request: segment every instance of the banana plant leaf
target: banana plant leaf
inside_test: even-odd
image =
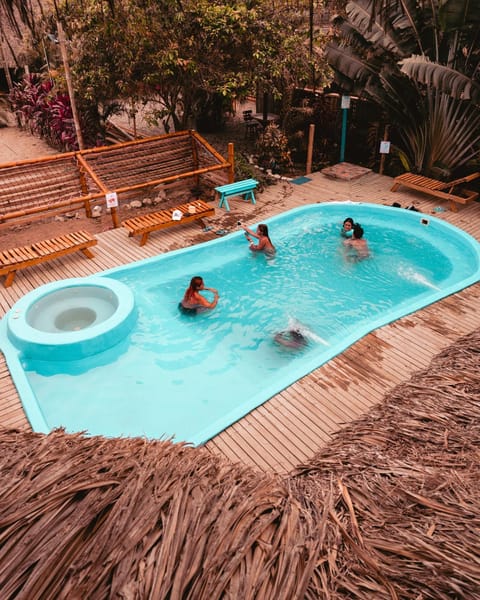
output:
[[[427,57],[414,55],[400,61],[401,69],[408,77],[428,86],[432,86],[458,99],[467,100],[480,101],[480,85],[467,76],[457,70],[430,61]]]

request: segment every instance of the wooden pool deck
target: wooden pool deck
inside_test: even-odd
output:
[[[284,390],[206,443],[208,451],[268,472],[284,473],[313,456],[320,447],[327,443],[333,433],[377,404],[392,387],[409,379],[414,372],[427,367],[433,356],[460,337],[480,327],[480,283],[475,285],[369,334],[341,354]],[[216,229],[236,230],[238,220],[248,223],[256,223],[269,216],[306,204],[331,201],[363,201],[389,205],[398,201],[403,207],[413,203],[424,213],[429,214],[440,204],[422,194],[409,191],[389,192],[393,179],[371,172],[353,181],[332,180],[319,173],[309,175],[310,181],[299,186],[282,181],[257,195],[257,205],[234,199],[230,202],[231,213],[217,208],[215,217],[209,220],[213,232],[203,233],[195,223],[152,234],[147,244],[141,248],[122,228],[98,234],[94,260],[85,260],[79,255],[66,257],[19,272],[11,288],[0,287],[0,318],[24,294],[41,285],[59,279],[89,275],[103,270],[214,238]],[[0,352],[0,426],[27,429],[29,425],[4,359]],[[480,204],[475,202],[454,213],[449,211],[446,203],[440,205],[447,210],[435,215],[468,232],[480,241]],[[348,217],[348,204],[344,211]]]

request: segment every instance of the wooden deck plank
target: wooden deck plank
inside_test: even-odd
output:
[[[298,415],[298,411],[292,410],[296,405],[293,405],[280,394],[277,398],[275,415],[275,421],[280,417],[284,426],[283,433],[290,441],[289,447],[294,457],[302,456],[306,453],[311,454],[312,450],[315,451],[316,445],[311,442],[308,432],[310,424],[305,419]],[[276,444],[276,426],[272,431],[272,427],[268,427],[273,444]],[[284,460],[284,456],[276,447],[277,455],[277,464],[280,460]],[[258,416],[261,417],[267,412],[263,405],[258,411]],[[302,436],[298,435],[298,431],[302,431]],[[271,413],[268,414],[270,419]]]
[[[314,439],[318,433],[322,434],[325,432],[324,421],[325,408],[327,406],[330,419],[334,424],[345,421],[348,422],[358,414],[352,406],[351,402],[337,402],[330,392],[327,394],[317,386],[311,386],[307,394],[302,394],[304,401],[298,404],[297,410],[301,413],[309,424],[309,428],[312,432]],[[282,395],[290,400],[289,388]],[[299,390],[303,391],[302,385]]]
[[[274,471],[279,463],[280,465],[286,458],[290,461],[295,462],[298,454],[297,444],[290,444],[285,452],[283,448],[281,452],[278,452],[274,440],[272,440],[270,431],[268,437],[264,437],[267,431],[264,421],[262,424],[261,411],[248,420],[242,419],[237,424],[237,431],[243,432],[242,444],[249,440],[250,448],[257,453],[261,454],[263,460],[268,466],[268,471]],[[284,420],[279,428],[288,436],[288,429],[285,425]]]
[[[479,283],[369,334],[342,353],[287,388],[206,443],[205,447],[208,451],[265,471],[287,472],[301,462],[307,461],[344,424],[363,414],[380,401],[386,392],[400,382],[408,380],[414,372],[427,366],[433,356],[463,335],[480,327],[480,285]],[[232,224],[239,220],[246,224],[254,224],[274,214],[310,203],[334,201],[364,201],[389,205],[395,201],[404,206],[414,203],[424,214],[431,214],[438,201],[408,189],[390,192],[393,179],[373,173],[351,182],[331,180],[315,172],[308,183],[298,186],[283,181],[257,195],[257,204],[235,203],[229,214],[219,209],[209,223],[214,227],[211,233],[200,232],[196,223],[162,231],[162,236],[153,236],[145,246],[134,245],[123,228],[98,234],[94,260],[85,260],[79,255],[65,256],[20,272],[11,287],[0,291],[0,317],[22,296],[43,284],[65,278],[89,275],[190,245],[216,238],[214,229],[232,229]],[[0,354],[0,426],[29,428],[3,356]],[[455,213],[447,210],[434,216],[463,229],[480,241],[480,205],[474,202]]]
[[[270,453],[265,447],[261,438],[256,439],[252,420],[246,421],[240,420],[232,425],[229,429],[233,430],[227,436],[232,442],[235,438],[235,450],[245,464],[252,465],[252,462],[258,468],[265,471],[272,471],[272,465],[275,461],[269,460]],[[289,451],[289,460],[291,460],[291,455]]]

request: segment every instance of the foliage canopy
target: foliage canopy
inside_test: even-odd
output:
[[[403,161],[409,169],[434,175],[441,173],[448,174],[477,156],[480,139],[480,37],[478,33],[480,25],[480,3],[467,0],[433,0],[423,3],[412,0],[351,0],[346,3],[345,12],[334,20],[335,37],[327,48],[328,59],[336,74],[336,79],[341,88],[347,92],[367,96],[377,102],[396,126],[398,147]]]
[[[319,53],[310,53],[306,39],[293,10],[280,10],[260,1],[198,1],[116,0],[114,5],[96,0],[74,0],[65,3],[63,18],[76,53],[74,62],[75,78],[80,94],[92,101],[104,106],[119,99],[128,100],[134,107],[138,102],[156,99],[159,107],[158,116],[178,129],[184,128],[212,103],[222,110],[236,98],[242,98],[258,89],[267,91],[280,99],[290,88],[309,79],[313,66],[322,84],[328,71],[325,61]]]

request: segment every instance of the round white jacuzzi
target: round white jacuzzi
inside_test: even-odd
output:
[[[99,353],[115,345],[127,336],[136,320],[135,300],[132,291],[122,283],[106,277],[90,277],[86,279],[69,279],[45,285],[21,298],[13,307],[8,315],[7,331],[9,339],[26,357],[38,359],[73,360]]]

